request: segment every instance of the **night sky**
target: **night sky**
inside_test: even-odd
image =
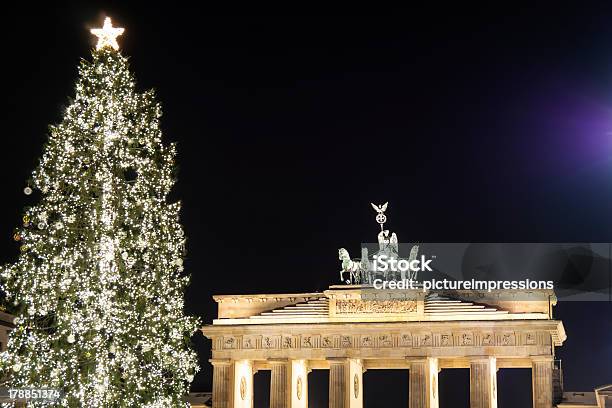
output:
[[[316,291],[337,283],[339,246],[357,254],[361,242],[376,240],[377,227],[369,202],[390,202],[388,227],[405,242],[612,242],[612,9],[550,6],[519,10],[334,10],[317,10],[268,10],[270,14],[243,9],[198,9],[175,2],[150,8],[90,2],[65,8],[26,5],[3,13],[2,153],[0,163],[3,185],[0,262],[14,260],[19,248],[10,238],[32,196],[25,196],[22,190],[42,151],[48,125],[60,121],[69,96],[73,96],[79,58],[88,58],[94,40],[87,29],[100,25],[105,14],[127,31],[118,39],[142,90],[154,87],[164,108],[162,123],[165,140],[178,142],[180,174],[172,199],[183,201],[182,221],[188,238],[188,257],[184,266],[193,278],[186,295],[187,310],[209,324],[217,312],[211,295]],[[564,322],[569,338],[557,354],[563,360],[566,390],[591,391],[595,386],[612,382],[612,303],[560,302],[554,314]],[[368,372],[364,376],[366,407],[407,407],[408,372]],[[530,407],[530,370],[499,370],[500,408]],[[440,376],[441,407],[467,407],[470,386],[467,370],[444,370]],[[211,390],[210,343],[199,334],[194,337],[203,368],[191,389],[198,391]],[[311,373],[311,407],[323,407],[327,392],[326,373]],[[257,373],[256,407],[265,405],[269,374]]]

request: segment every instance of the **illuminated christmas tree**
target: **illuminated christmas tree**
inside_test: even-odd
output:
[[[183,296],[189,278],[182,273],[185,239],[179,220],[180,203],[169,203],[166,198],[175,181],[175,145],[162,145],[159,123],[161,110],[152,91],[138,93],[125,57],[119,52],[116,38],[124,30],[113,27],[107,18],[104,28],[91,31],[99,38],[91,60],[81,63],[74,97],[60,124],[52,127],[42,158],[25,193],[40,191],[40,202],[24,211],[23,226],[16,231],[14,238],[22,247],[18,262],[2,269],[3,287],[8,301],[16,310],[15,328],[2,358],[9,384],[14,387],[58,387],[66,394],[56,405],[80,407],[157,407],[180,406],[197,369],[197,358],[190,346],[190,338],[199,325],[196,318],[185,316]]]

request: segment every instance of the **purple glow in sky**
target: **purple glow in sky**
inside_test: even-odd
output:
[[[575,92],[557,88],[535,97],[526,104],[529,111],[524,123],[518,122],[516,130],[523,128],[527,132],[523,141],[526,147],[538,154],[531,156],[531,165],[536,172],[542,172],[547,176],[554,174],[565,176],[584,171],[597,173],[601,171],[612,170],[612,89],[610,89],[611,100],[606,101],[593,94]]]

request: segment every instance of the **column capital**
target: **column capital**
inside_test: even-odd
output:
[[[327,357],[326,360],[327,361],[331,364],[344,364],[349,362],[350,358],[346,357]]]
[[[478,362],[486,363],[496,360],[496,357],[492,356],[471,356],[473,357],[469,357],[469,359],[470,363],[474,362],[475,363],[480,363]]]
[[[228,366],[232,364],[234,362],[230,359],[209,359],[208,361],[214,366]]]
[[[301,364],[304,366],[306,373],[310,373],[312,370],[311,366],[310,368],[309,360],[300,358],[301,359],[289,359],[290,363],[295,364]]]
[[[409,363],[426,363],[433,360],[437,361],[440,358],[436,357],[426,357],[428,356],[422,357],[418,357],[404,356],[405,360]]]
[[[353,363],[361,368],[361,373],[365,373],[367,370],[366,366],[365,368],[364,360],[360,358],[350,358],[348,359],[349,363]]]
[[[544,363],[549,362],[553,362],[554,359],[552,355],[543,355],[539,356],[531,356],[532,363],[533,362],[540,362]]]
[[[270,358],[266,360],[270,365],[281,364],[287,364],[291,361],[289,359],[285,358]]]

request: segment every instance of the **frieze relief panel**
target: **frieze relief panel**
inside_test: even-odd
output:
[[[524,334],[524,344],[527,345],[536,345],[537,343],[537,337],[536,333],[532,332],[528,332]]]
[[[433,347],[433,336],[431,332],[429,333],[421,333],[414,336],[414,338],[418,341],[415,343],[413,343],[413,347]]]
[[[238,338],[234,336],[224,336],[223,341],[223,348],[226,349],[234,349],[239,348],[238,342],[239,344]]]
[[[494,346],[495,344],[495,337],[493,333],[491,332],[480,333],[480,342],[481,346]]]
[[[396,314],[415,313],[417,310],[417,300],[367,300],[355,299],[341,300],[339,299],[335,301],[336,310],[336,314]]]
[[[361,347],[366,348],[370,348],[374,347],[374,336],[370,335],[362,335],[360,341]]]
[[[304,348],[320,348],[320,335],[302,335],[301,338],[301,347]]]
[[[281,337],[280,335],[278,336],[263,336],[262,343],[262,348],[265,349],[279,349],[281,345]]]
[[[353,340],[352,336],[348,335],[342,335],[340,340],[340,344],[341,348],[352,348],[354,343]]]
[[[497,334],[497,345],[504,346],[515,346],[516,344],[516,336],[514,332],[505,332]]]
[[[321,348],[338,348],[339,340],[339,336],[335,335],[323,335],[321,339]]]
[[[311,334],[293,335],[289,334],[277,335],[235,335],[219,336],[213,340],[213,349],[231,350],[282,349],[327,349],[376,348],[410,348],[433,347],[439,348],[452,347],[547,346],[551,344],[551,335],[544,331],[529,331],[525,332],[503,331],[498,332],[488,331],[445,331],[441,332],[411,332],[389,333],[355,334]]]
[[[261,336],[247,335],[248,336],[243,336],[242,341],[242,348],[245,349],[256,349],[261,347]]]
[[[378,336],[378,347],[381,348],[386,348],[393,347],[394,345],[392,336],[387,334],[383,334]]]
[[[411,334],[409,333],[403,333],[400,335],[399,342],[399,346],[402,347],[412,347],[413,343],[413,338]]]
[[[287,349],[291,349],[296,348],[299,343],[299,337],[297,336],[285,335],[287,336],[282,336],[282,348]]]
[[[473,346],[475,345],[474,340],[474,334],[470,332],[463,332],[458,335],[458,344],[461,346]]]
[[[441,333],[438,338],[437,345],[441,347],[452,347],[454,344],[454,339],[452,333],[448,332],[446,333]]]

